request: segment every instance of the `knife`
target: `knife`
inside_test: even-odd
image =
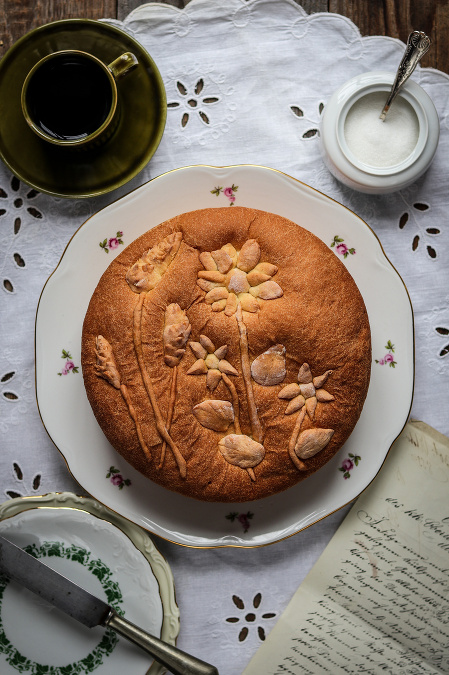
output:
[[[110,628],[143,649],[175,675],[218,675],[218,670],[213,666],[174,647],[151,635],[122,617],[109,605],[31,555],[2,536],[0,536],[0,572],[20,584],[89,628],[99,625]]]

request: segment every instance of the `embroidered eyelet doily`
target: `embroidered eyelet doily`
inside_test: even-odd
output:
[[[34,319],[40,292],[73,234],[92,213],[152,177],[178,167],[197,164],[223,165],[250,164],[270,166],[305,182],[352,209],[372,227],[408,289],[415,314],[416,374],[412,415],[448,435],[449,305],[447,178],[449,167],[449,76],[436,70],[418,67],[411,77],[427,91],[436,106],[441,126],[440,142],[434,161],[425,175],[409,188],[389,195],[368,196],[342,186],[329,174],[320,157],[319,132],[321,112],[336,87],[361,72],[381,69],[395,72],[405,48],[401,41],[385,37],[363,37],[349,20],[336,14],[308,14],[291,0],[194,0],[183,10],[152,2],[137,9],[123,22],[107,21],[131,33],[150,52],[160,70],[167,92],[167,124],[161,144],[151,162],[139,176],[118,191],[97,199],[65,200],[40,194],[14,178],[4,165],[0,165],[0,339],[0,493],[3,499],[62,490],[80,491],[41,424],[34,392]],[[174,573],[181,616],[180,647],[216,664],[222,675],[240,674],[345,514],[340,512],[285,542],[257,550],[191,550],[160,542]],[[385,335],[384,351],[373,355],[373,368],[401,368],[401,346],[392,335]],[[61,377],[82,377],[70,352],[60,354]],[[252,512],[229,514],[236,528],[251,528]],[[118,489],[129,489],[118,467],[111,467],[110,476]],[[336,232],[335,248],[340,256],[353,255],[350,242],[340,241]],[[120,245],[120,232],[111,232],[102,244],[106,251]],[[349,480],[357,458],[349,459],[343,477]],[[67,313],[71,310],[71,297],[67,297]]]

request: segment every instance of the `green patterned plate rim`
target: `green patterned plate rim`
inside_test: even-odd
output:
[[[86,575],[100,587],[107,602],[121,615],[138,601],[143,616],[152,616],[159,603],[161,618],[160,637],[169,644],[175,644],[179,629],[179,610],[176,603],[173,577],[167,562],[154,545],[147,532],[91,498],[78,496],[68,491],[37,496],[15,498],[0,505],[0,527],[3,533],[36,557],[65,573],[65,567],[58,569],[57,565],[70,565],[70,574],[77,573]],[[43,631],[43,642],[48,631],[58,642],[58,636],[51,618],[45,618],[37,601],[35,606],[24,604],[22,594],[14,596],[14,588],[7,597],[9,580],[0,574],[0,657],[11,674],[17,672],[27,675],[73,675],[96,672],[112,674],[117,667],[120,673],[125,661],[129,666],[129,672],[151,675],[162,675],[166,670],[155,662],[141,670],[142,664],[149,661],[141,652],[133,667],[132,650],[117,652],[118,637],[113,631],[107,630],[89,637],[89,645],[69,627],[69,633],[83,650],[79,658],[72,657],[76,650],[66,637],[63,659],[70,654],[69,663],[57,663],[59,655],[53,655],[54,664],[42,663],[33,657],[37,647],[26,648],[27,643],[39,642],[39,630]],[[149,564],[148,579],[137,596],[130,585],[134,573],[147,578],[144,568]],[[114,556],[120,546],[124,546],[118,567]],[[118,572],[125,562],[127,558],[127,572]],[[50,510],[57,510],[54,516],[47,517]],[[34,626],[49,623],[43,629]],[[25,632],[29,637],[25,640],[21,634]],[[75,578],[78,583],[87,583]],[[44,658],[48,655],[45,647]],[[29,642],[31,633],[34,639]]]

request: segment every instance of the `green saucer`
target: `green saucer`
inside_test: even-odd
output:
[[[35,29],[23,37],[12,46],[0,62],[0,157],[19,179],[40,191],[57,196],[77,198],[96,196],[113,190],[126,183],[146,165],[159,145],[166,123],[166,96],[161,76],[153,60],[141,45],[122,30],[94,20],[74,19],[54,22]],[[139,61],[139,66],[117,83],[121,102],[121,118],[116,132],[102,147],[86,151],[54,147],[38,138],[28,126],[22,114],[20,100],[22,86],[28,72],[36,62],[51,52],[75,48],[90,52],[108,64],[127,50],[133,52]]]

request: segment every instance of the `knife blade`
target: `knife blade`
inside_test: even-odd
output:
[[[102,626],[110,628],[143,649],[175,675],[218,675],[218,670],[213,666],[151,635],[121,616],[109,605],[66,577],[57,572],[4,537],[0,535],[0,572],[23,586],[87,627]]]

